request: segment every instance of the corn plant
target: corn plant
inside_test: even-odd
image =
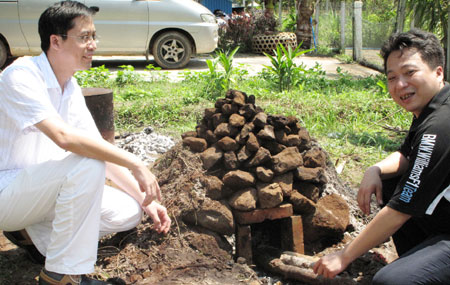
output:
[[[211,59],[206,60],[208,67],[208,78],[209,83],[207,84],[206,91],[212,99],[219,97],[225,91],[229,89],[230,85],[233,81],[232,77],[233,69],[233,59],[236,52],[238,51],[239,47],[237,47],[231,51],[224,52],[220,51],[216,52],[216,56]],[[218,68],[219,63],[225,71],[220,71]]]
[[[231,74],[232,76],[233,67],[232,67],[234,55],[235,55],[239,48],[240,47],[237,47],[231,51],[223,52],[221,52],[221,51],[217,53],[219,64],[224,68],[225,74],[224,79],[223,77],[222,89],[226,91],[227,90],[229,89],[230,84],[232,81]]]
[[[314,50],[312,49],[304,50],[300,50],[301,44],[293,50],[290,46],[286,49],[283,45],[279,43],[274,51],[274,56],[264,53],[268,57],[270,58],[272,66],[265,66],[275,77],[280,92],[284,90],[290,90],[292,86],[296,85],[300,78],[299,74],[305,71],[303,66],[299,66],[294,62],[294,58]]]

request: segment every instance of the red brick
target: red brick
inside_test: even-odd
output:
[[[281,233],[281,247],[283,250],[292,251],[297,253],[304,254],[304,246],[303,233],[302,216],[292,216],[282,220]]]
[[[237,225],[236,228],[236,253],[237,257],[242,257],[246,259],[247,264],[251,264],[253,263],[252,256],[253,258],[252,250],[251,225],[240,226],[242,225]]]
[[[238,211],[234,211],[234,215],[236,219],[237,223],[242,225],[249,224],[260,223],[267,219],[270,220],[280,219],[289,217],[293,215],[293,208],[291,204],[287,203],[276,207],[267,209],[257,209],[252,211],[246,212]]]

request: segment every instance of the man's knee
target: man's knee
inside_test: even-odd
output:
[[[72,155],[67,158],[69,163],[70,163],[74,166],[68,175],[68,177],[75,177],[78,179],[86,179],[85,181],[104,183],[106,166],[105,162],[103,161],[77,155]]]
[[[388,285],[392,284],[393,285],[397,285],[399,284],[397,279],[395,275],[393,276],[391,271],[389,267],[389,265],[388,265],[384,267],[376,273],[372,281],[372,285]]]
[[[134,228],[141,222],[143,211],[141,207],[137,201],[127,194],[126,194],[119,190],[108,187],[106,187],[104,192],[102,204],[101,227],[101,231],[105,233],[110,233],[124,231]]]

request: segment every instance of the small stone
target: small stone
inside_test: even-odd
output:
[[[231,126],[236,127],[240,127],[244,126],[245,122],[245,118],[244,117],[237,114],[232,114],[229,119],[229,122]]]
[[[264,112],[260,112],[256,114],[253,120],[254,125],[260,128],[264,128],[264,127],[267,123],[267,116]]]
[[[244,145],[239,151],[237,155],[237,158],[239,162],[243,162],[249,158],[252,154],[252,152],[248,150],[248,148]]]
[[[258,199],[260,207],[264,209],[267,208],[272,208],[282,203],[283,199],[282,189],[281,188],[278,183],[274,183],[270,184],[259,184],[257,185],[258,195]]]
[[[218,141],[217,144],[222,150],[227,151],[234,151],[238,149],[239,148],[239,144],[233,139],[228,136],[225,136]]]
[[[313,147],[304,154],[303,157],[304,165],[311,168],[316,167],[320,167],[324,168],[326,165],[326,156],[324,152],[319,148],[317,147]]]
[[[229,203],[232,208],[241,211],[250,211],[256,209],[257,199],[257,190],[253,188],[247,188],[242,190],[241,190],[232,195],[233,196],[229,199]]]
[[[274,176],[274,174],[272,170],[268,168],[260,166],[259,165],[256,169],[256,174],[259,180],[266,183],[271,182]]]
[[[257,150],[261,147],[260,146],[259,142],[257,138],[253,133],[249,133],[246,145],[248,150],[252,152],[258,151]]]
[[[221,160],[223,156],[223,152],[217,146],[213,145],[213,146],[207,149],[199,155],[202,161],[205,168],[205,169],[209,169],[214,165],[220,160]]]
[[[268,140],[275,140],[275,138],[274,127],[270,125],[265,125],[263,129],[258,132],[257,137],[261,139]]]
[[[236,169],[239,167],[239,162],[236,155],[233,151],[227,151],[224,155],[224,165],[226,169],[231,169],[229,170]]]
[[[192,137],[187,137],[183,139],[183,144],[189,146],[190,150],[194,152],[202,152],[206,150],[208,144],[207,143],[205,139]]]
[[[258,149],[258,150],[255,154],[245,165],[247,167],[252,167],[261,165],[265,163],[266,162],[271,160],[271,156],[269,151],[266,149],[262,147]]]
[[[303,165],[303,160],[301,155],[296,147],[289,147],[284,150],[278,154],[272,157],[273,169],[276,174],[282,174],[295,169],[300,166]]]
[[[222,180],[226,186],[233,187],[237,189],[240,189],[251,186],[255,184],[255,180],[254,176],[250,173],[245,171],[239,170],[234,170],[236,171],[231,171],[224,175],[223,179]]]
[[[144,133],[146,134],[150,134],[154,132],[154,129],[151,127],[147,127],[144,129]]]
[[[232,114],[237,113],[238,109],[237,105],[231,104],[224,104],[221,109],[223,114],[227,115],[231,115]]]

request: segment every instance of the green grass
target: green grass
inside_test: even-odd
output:
[[[276,82],[267,71],[251,78],[239,67],[234,67],[231,79],[231,88],[255,95],[257,104],[269,114],[294,115],[328,153],[331,159],[336,165],[345,164],[341,177],[352,186],[356,187],[365,169],[399,147],[405,134],[394,130],[405,130],[409,127],[411,115],[399,108],[382,89],[384,77],[354,78],[348,74],[340,72],[337,79],[329,79],[317,68],[303,72],[296,85],[289,90],[279,91]],[[102,83],[113,89],[115,100],[115,116],[116,130],[120,132],[138,131],[149,125],[161,133],[171,135],[178,140],[183,132],[194,130],[197,123],[203,116],[203,110],[214,106],[215,99],[224,96],[224,89],[211,95],[211,77],[208,71],[198,72],[191,71],[186,73],[182,82],[169,82],[167,77],[145,81],[133,75],[128,80],[122,77],[118,83],[113,79]]]

